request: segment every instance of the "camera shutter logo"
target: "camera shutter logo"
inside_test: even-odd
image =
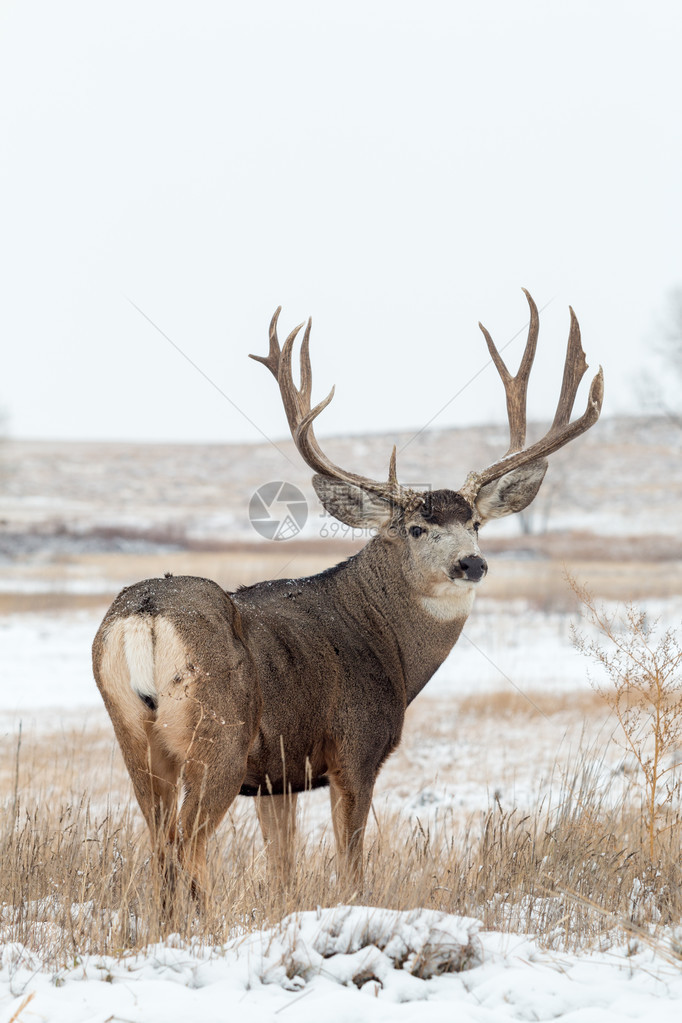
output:
[[[254,529],[264,538],[277,541],[290,539],[298,535],[306,523],[308,515],[307,501],[299,488],[285,481],[272,481],[261,486],[252,495],[249,506],[249,518]]]

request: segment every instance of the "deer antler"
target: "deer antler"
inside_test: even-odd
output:
[[[591,384],[586,411],[574,422],[570,422],[578,386],[588,367],[581,343],[579,324],[574,312],[569,306],[571,322],[561,390],[553,423],[545,437],[525,448],[527,385],[535,354],[539,327],[538,309],[528,291],[523,289],[530,307],[530,322],[527,341],[519,370],[515,377],[511,376],[488,331],[480,324],[491,356],[505,388],[510,434],[510,446],[505,455],[481,471],[469,473],[460,493],[470,504],[474,502],[482,487],[515,469],[547,456],[587,431],[599,418],[603,400],[603,371],[600,367]]]
[[[334,387],[327,397],[311,409],[312,373],[309,352],[309,343],[312,319],[308,319],[300,350],[300,388],[296,387],[293,380],[292,357],[294,342],[304,324],[299,324],[289,335],[281,349],[277,334],[277,323],[281,309],[280,305],[272,316],[269,332],[269,352],[267,356],[250,355],[251,358],[265,365],[277,380],[291,434],[297,449],[305,461],[316,473],[349,483],[391,500],[395,504],[405,508],[415,496],[412,491],[400,486],[397,479],[395,445],[390,459],[388,481],[381,482],[347,471],[337,466],[322,452],[313,430],[313,422],[330,403],[335,393]]]

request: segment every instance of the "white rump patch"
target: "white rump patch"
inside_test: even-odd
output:
[[[125,620],[123,629],[124,637],[124,651],[132,688],[140,696],[156,699],[158,695],[154,678],[154,666],[153,621],[150,617],[135,616]]]

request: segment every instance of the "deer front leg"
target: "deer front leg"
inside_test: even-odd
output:
[[[332,817],[337,852],[339,880],[361,891],[363,883],[363,849],[364,835],[373,792],[373,783],[356,790],[349,785],[341,774],[329,774]]]
[[[270,874],[283,884],[287,884],[292,877],[295,864],[294,847],[296,820],[297,793],[288,793],[281,795],[262,795],[256,798],[256,810],[267,853]]]

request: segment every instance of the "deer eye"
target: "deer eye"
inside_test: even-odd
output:
[[[409,529],[409,533],[413,538],[417,538],[427,531],[421,527],[417,526],[411,526]]]
[[[477,521],[473,523],[473,528],[476,534],[478,534],[480,527],[481,523]]]

